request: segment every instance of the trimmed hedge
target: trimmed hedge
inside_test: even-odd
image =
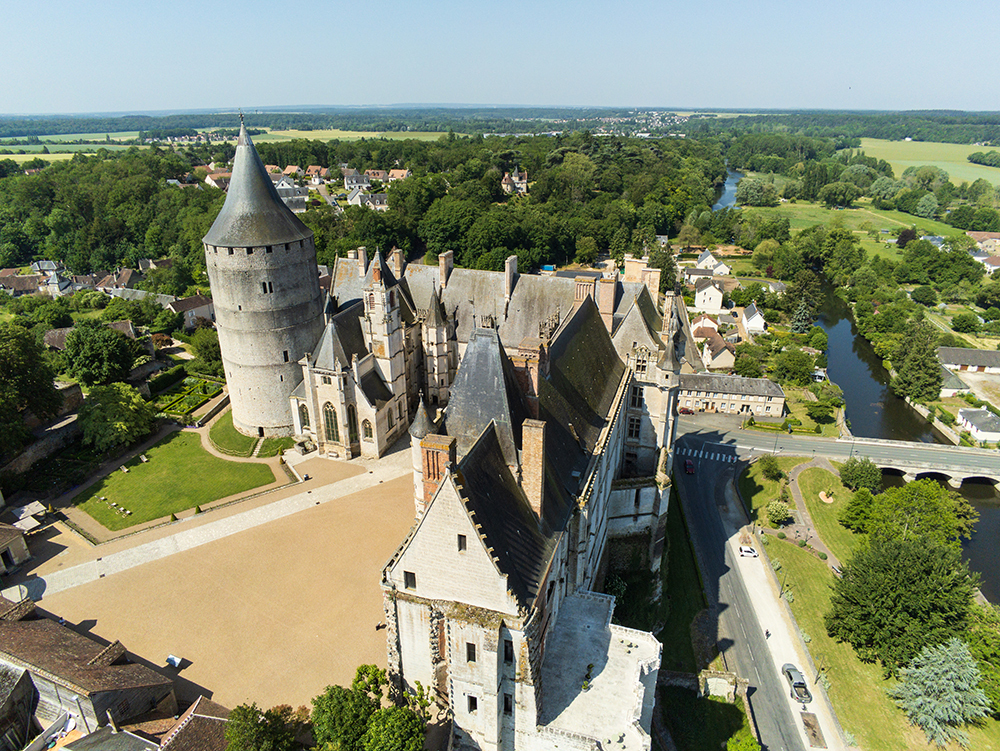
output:
[[[173,367],[149,380],[149,386],[151,393],[162,391],[172,386],[186,377],[187,373],[185,366],[183,364]]]

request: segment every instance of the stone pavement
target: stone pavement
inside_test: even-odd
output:
[[[46,573],[25,576],[15,583],[25,584],[32,598],[38,600],[55,593],[71,588],[232,535],[337,499],[409,474],[412,469],[408,450],[396,450],[377,462],[353,460],[368,468],[367,472],[322,486],[311,482],[299,487],[309,488],[264,504],[219,517],[214,514],[203,514],[185,517],[165,528],[170,532],[148,540],[146,532],[129,537],[128,546],[103,555],[103,546],[93,547],[90,559],[71,567]],[[163,531],[162,526],[147,532]]]

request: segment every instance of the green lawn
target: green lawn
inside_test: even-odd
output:
[[[669,600],[669,615],[657,638],[664,644],[661,664],[665,669],[693,673],[698,670],[691,640],[690,626],[694,618],[705,606],[704,595],[676,491],[671,491],[666,534],[669,547],[664,567],[666,573],[663,590],[664,601]]]
[[[763,477],[759,463],[755,462],[741,474],[739,480],[739,490],[744,502],[750,510],[751,521],[763,521],[757,517],[759,511],[762,516],[764,508],[768,502],[777,498],[779,493],[779,483]],[[777,460],[780,468],[787,474],[792,468],[808,460],[804,457],[783,457],[779,456]]]
[[[295,443],[294,437],[282,437],[280,438],[268,438],[264,439],[263,444],[257,456],[263,458],[278,456],[284,451],[293,447]]]
[[[957,186],[963,181],[971,183],[980,178],[985,179],[995,185],[1000,184],[1000,169],[971,163],[967,159],[968,155],[975,152],[986,152],[996,149],[970,144],[953,144],[917,141],[892,141],[879,139],[863,138],[861,148],[867,156],[886,160],[892,167],[898,180],[905,169],[911,166],[931,165],[940,167],[948,173],[952,182]]]
[[[750,732],[746,716],[740,703],[732,704],[716,697],[698,697],[695,692],[676,686],[666,686],[660,689],[661,702],[659,703],[664,721],[679,751],[701,751],[705,749],[725,749],[729,738],[749,736]]]
[[[817,423],[809,417],[806,411],[806,406],[814,401],[806,397],[812,395],[807,389],[786,386],[784,389],[786,397],[786,409],[791,417],[801,420],[802,425],[795,428],[799,430],[805,430],[813,433]],[[837,437],[839,433],[835,417],[831,415],[830,421],[821,424],[821,435],[825,437]]]
[[[276,481],[273,472],[264,464],[230,462],[211,455],[202,448],[200,437],[194,433],[179,432],[170,435],[144,453],[150,461],[144,463],[137,457],[125,465],[131,470],[126,474],[117,470],[79,496],[74,503],[111,531],[120,530],[139,523],[161,518],[228,496],[249,490]],[[114,502],[133,512],[131,516],[123,516],[109,506],[108,502]]]
[[[920,730],[909,725],[902,713],[884,692],[892,684],[884,680],[879,665],[860,663],[850,645],[836,642],[826,635],[823,617],[828,608],[833,577],[827,565],[809,553],[788,542],[764,536],[763,541],[772,560],[777,559],[781,564],[779,575],[794,594],[791,607],[800,628],[811,638],[808,647],[817,668],[826,672],[831,685],[829,694],[843,728],[855,736],[860,747],[870,751],[903,751],[907,749],[931,749]],[[970,747],[978,750],[985,749],[1000,750],[1000,722],[990,720],[981,729],[970,729]],[[807,675],[811,683],[817,676]]]
[[[858,540],[856,535],[839,524],[837,517],[840,512],[847,504],[851,496],[851,491],[842,485],[839,478],[828,471],[817,466],[805,470],[798,476],[798,484],[807,508],[822,540],[838,559],[842,561],[849,557]],[[819,491],[824,491],[833,498],[833,503],[825,503],[819,499]]]
[[[249,457],[252,453],[257,442],[258,438],[244,435],[234,428],[231,410],[227,410],[211,427],[209,435],[212,442],[221,452],[236,456]]]

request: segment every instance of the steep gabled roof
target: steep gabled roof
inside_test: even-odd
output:
[[[656,333],[660,327],[653,329],[642,308],[641,297],[633,301],[624,318],[616,329],[612,339],[619,356],[632,350],[633,344],[644,346],[651,352],[657,351],[660,346],[660,341]],[[659,316],[653,309],[651,317],[654,323],[661,320]],[[646,300],[650,302],[647,294]]]
[[[357,302],[347,308],[343,309],[331,318],[324,329],[310,363],[313,367],[329,370],[339,370],[351,367],[353,355],[357,355],[359,359],[368,354],[368,349],[361,326],[361,315],[363,311],[363,303]]]
[[[421,439],[430,434],[436,434],[438,427],[432,419],[422,395],[417,408],[416,413],[409,429],[409,434],[417,439]]]
[[[208,245],[226,247],[279,245],[312,237],[312,231],[301,222],[281,200],[267,171],[256,151],[242,122],[234,160],[233,173],[223,208],[203,240]]]
[[[521,428],[523,422],[529,415],[514,375],[513,367],[501,344],[498,333],[491,329],[476,329],[470,338],[449,395],[449,402],[445,412],[445,433],[456,438],[458,457],[464,456],[491,422],[495,422],[498,439],[508,464],[512,466],[518,464],[518,450],[521,444]]]
[[[459,464],[458,477],[463,488],[462,498],[474,522],[480,526],[484,544],[490,550],[500,571],[507,576],[508,587],[523,607],[529,607],[534,599],[555,545],[554,537],[541,532],[536,518],[522,490],[510,471],[495,425],[489,424]]]

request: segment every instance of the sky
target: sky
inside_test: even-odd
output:
[[[1000,110],[1000,69],[989,45],[997,9],[985,1],[861,0],[648,1],[452,0],[301,0],[282,4],[257,0],[172,0],[166,4],[119,0],[7,0],[3,3],[4,47],[0,62],[0,115],[251,108],[267,106],[433,104],[652,107],[683,109],[917,109]]]

